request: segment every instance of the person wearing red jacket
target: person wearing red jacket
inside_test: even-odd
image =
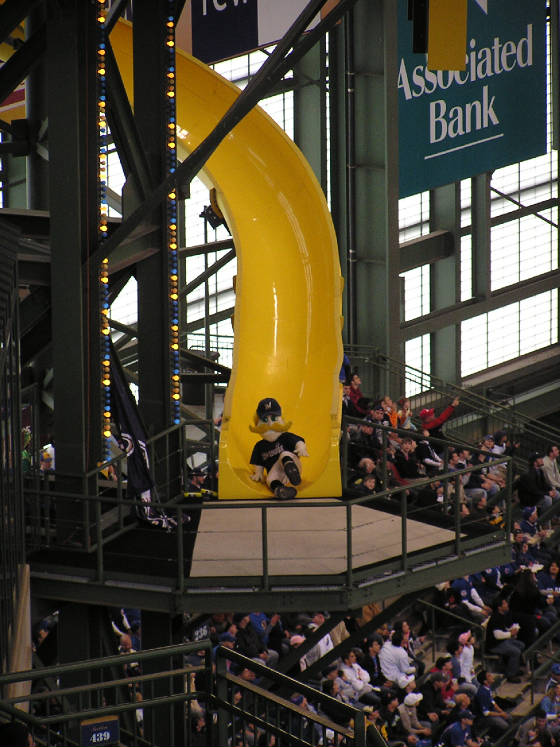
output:
[[[441,427],[453,414],[460,401],[457,396],[448,407],[446,407],[440,415],[436,417],[435,414],[434,408],[424,409],[420,411],[419,416],[422,423],[422,429],[429,431],[431,436],[441,437],[442,435]]]

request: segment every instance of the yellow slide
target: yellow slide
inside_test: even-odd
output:
[[[285,421],[292,421],[291,431],[304,437],[310,457],[303,459],[302,480],[297,496],[314,497],[340,496],[341,490],[339,459],[340,399],[338,375],[342,360],[341,312],[342,284],[335,233],[324,196],[304,156],[270,117],[257,107],[227,136],[209,160],[201,177],[217,189],[220,206],[234,240],[238,261],[234,323],[234,344],[232,373],[225,400],[219,458],[219,497],[225,499],[264,498],[272,495],[265,485],[251,481],[249,460],[258,436],[249,430],[259,400],[270,396],[280,401]],[[239,93],[236,87],[190,56],[177,52],[177,119],[185,152],[191,152],[213,128]],[[110,37],[127,91],[132,92],[132,32],[128,25],[120,21]]]

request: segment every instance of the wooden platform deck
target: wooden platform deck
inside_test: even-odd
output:
[[[347,567],[346,504],[299,508],[294,501],[267,507],[266,540],[268,555],[268,573],[272,575],[332,574],[344,573]],[[242,576],[260,575],[263,571],[263,555],[262,508],[251,507],[250,502],[244,502],[243,507],[232,508],[215,506],[202,512],[192,559],[191,577]],[[402,518],[364,506],[352,506],[351,562],[354,569],[402,555],[401,529]],[[452,540],[455,532],[408,518],[406,523],[407,553]]]

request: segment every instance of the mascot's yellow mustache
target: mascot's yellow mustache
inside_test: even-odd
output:
[[[270,431],[274,431],[280,433],[287,431],[291,426],[291,422],[286,423],[282,422],[267,423],[259,422],[254,426],[249,426],[250,431],[254,433],[263,434]]]

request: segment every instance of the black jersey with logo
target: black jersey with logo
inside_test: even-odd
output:
[[[268,472],[273,466],[282,452],[287,451],[294,452],[296,443],[305,439],[295,434],[288,432],[284,432],[273,442],[262,440],[256,443],[251,456],[250,463],[256,466],[263,466]]]

